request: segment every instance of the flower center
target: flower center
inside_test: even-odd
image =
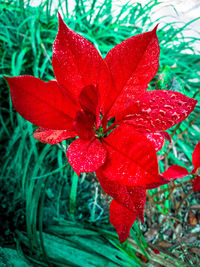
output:
[[[101,126],[100,125],[99,129],[96,129],[94,126],[94,130],[95,132],[97,137],[99,138],[104,136],[103,127]]]

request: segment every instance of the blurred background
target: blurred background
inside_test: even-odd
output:
[[[111,199],[102,191],[94,174],[82,175],[79,179],[67,163],[66,152],[68,141],[52,146],[41,143],[33,138],[32,133],[37,127],[26,121],[14,110],[10,98],[8,86],[2,76],[32,75],[47,81],[54,78],[51,62],[53,44],[58,28],[57,11],[59,10],[67,25],[91,41],[104,57],[111,48],[122,41],[134,35],[150,30],[159,22],[158,35],[161,48],[159,71],[149,85],[149,90],[169,89],[200,100],[200,30],[199,23],[200,5],[199,1],[117,1],[108,0],[42,1],[5,0],[0,2],[0,137],[0,161],[1,165],[0,186],[0,266],[110,266],[199,266],[200,252],[200,192],[194,193],[192,189],[192,176],[185,177],[172,184],[148,191],[144,224],[136,221],[131,229],[130,238],[124,244],[120,244],[116,232],[109,222],[109,204]],[[198,103],[194,111],[187,119],[167,131],[172,138],[172,143],[167,142],[158,154],[160,171],[163,172],[169,165],[178,164],[192,171],[192,153],[196,144],[200,139],[200,107]]]

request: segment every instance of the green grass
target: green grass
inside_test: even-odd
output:
[[[9,180],[13,181],[16,185],[14,198],[8,205],[25,214],[26,229],[16,231],[17,246],[23,248],[24,256],[38,264],[58,264],[55,266],[78,266],[95,266],[97,261],[100,266],[142,266],[143,262],[137,257],[139,252],[152,262],[162,263],[166,266],[184,266],[184,262],[190,265],[198,264],[198,259],[193,255],[189,256],[190,252],[186,246],[184,254],[181,247],[175,245],[169,250],[164,249],[160,255],[155,255],[150,248],[144,237],[144,233],[148,232],[147,226],[140,225],[141,230],[136,223],[132,230],[130,240],[123,245],[120,244],[114,231],[108,220],[108,208],[110,199],[102,193],[96,180],[93,175],[83,176],[78,180],[68,163],[65,152],[68,141],[58,146],[45,145],[40,143],[32,137],[32,133],[36,127],[25,120],[13,109],[9,94],[8,86],[2,76],[15,76],[25,74],[33,75],[46,81],[54,78],[51,62],[52,50],[52,45],[57,33],[58,25],[56,10],[52,10],[50,0],[34,8],[22,1],[0,1],[0,83],[1,87],[0,96],[1,179],[9,192]],[[67,1],[63,1],[64,5],[58,7],[67,25],[91,41],[104,57],[110,49],[118,43],[129,37],[152,29],[160,21],[151,21],[151,14],[160,3],[154,0],[143,6],[139,4],[129,4],[122,6],[117,15],[113,16],[111,0],[104,0],[101,4],[97,1],[76,0],[75,9],[69,15]],[[189,96],[200,100],[199,55],[191,46],[200,39],[194,38],[185,38],[182,33],[189,25],[177,29],[176,23],[171,23],[163,26],[159,26],[158,35],[161,47],[160,66],[158,73],[151,83],[148,89],[169,89],[181,92]],[[200,138],[199,123],[200,108],[199,103],[192,114],[183,122],[178,127],[174,127],[168,131],[173,137],[173,145],[166,144],[159,154],[163,155],[168,154],[167,160],[160,162],[160,170],[164,171],[168,165],[179,164],[191,170],[191,156],[195,145]],[[176,189],[172,197],[161,205],[153,204],[152,213],[153,223],[159,223],[163,209],[166,217],[174,214],[174,202],[181,193],[188,194],[191,190],[191,186],[187,185]],[[19,200],[24,202],[24,207],[16,207]],[[164,240],[161,230],[156,240]],[[193,194],[192,203],[197,203],[197,196]],[[156,195],[158,190],[150,190],[150,195]],[[48,250],[52,251],[57,248],[57,255],[51,254]],[[170,228],[170,224],[166,223],[165,228]],[[61,254],[64,247],[66,254]],[[184,53],[189,49],[191,54]],[[179,220],[184,219],[178,214]],[[167,197],[167,191],[163,197]]]

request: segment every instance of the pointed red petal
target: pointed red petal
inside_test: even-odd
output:
[[[162,147],[164,143],[164,138],[161,133],[146,133],[145,135],[148,139],[153,145],[156,151],[160,151],[158,150],[162,149]]]
[[[115,228],[119,237],[119,239],[121,243],[125,242],[129,235],[130,231],[131,228],[136,218],[136,214],[132,212],[123,206],[113,199],[110,206],[110,222]]]
[[[169,167],[166,171],[161,174],[161,176],[168,180],[181,178],[186,176],[190,174],[189,173],[186,168],[182,167],[178,165],[173,165]]]
[[[107,80],[109,76],[108,68],[100,55],[94,46],[88,41],[77,33],[67,27],[58,13],[59,23],[59,28],[58,33],[53,46],[53,55],[52,62],[55,75],[57,80],[59,84],[63,85],[63,87],[68,89],[77,100],[82,88],[88,85],[98,85],[100,92],[106,88]]]
[[[109,115],[115,115],[120,112],[123,107],[119,106],[119,102],[123,106],[140,95],[146,91],[147,85],[152,79],[155,75],[158,69],[159,65],[159,53],[160,51],[158,39],[156,33],[156,28],[152,31],[137,35],[130,38],[117,45],[111,50],[110,50],[105,59],[106,62],[110,69],[116,89],[111,92],[107,91],[107,99],[106,108],[108,109],[112,108]]]
[[[46,83],[39,79],[31,76],[18,76],[20,77],[5,78],[8,82],[10,87],[11,95],[12,102],[15,108],[20,114],[22,117],[36,125],[46,128],[58,130],[71,129],[72,127],[72,123],[76,113],[77,107],[72,103],[70,99],[63,95],[62,91],[58,85],[56,81],[51,81]]]
[[[167,140],[170,144],[171,142],[171,136],[167,133],[169,132],[163,131],[159,133],[165,138],[163,139]]]
[[[93,130],[94,124],[96,119],[94,114],[89,112],[86,114],[82,109],[81,111],[77,111],[75,120],[73,123],[74,128],[78,136],[82,139],[86,140],[90,140],[94,135],[94,128]]]
[[[172,180],[170,179],[175,180],[179,178],[182,178],[188,175],[189,175],[189,173],[186,168],[182,167],[178,165],[172,165],[164,172],[159,175],[160,182],[159,180],[157,183],[153,183],[146,186],[146,189],[153,189],[165,184],[169,183]]]
[[[124,118],[125,121],[132,124],[137,129],[144,131],[151,132],[162,131],[167,129],[171,127],[185,119],[193,110],[197,102],[197,100],[187,97],[180,93],[164,90],[157,90],[155,91],[149,91],[144,94],[140,99],[135,102],[135,105],[120,114],[117,119],[120,120]]]
[[[98,90],[97,86],[91,85],[84,87],[81,91],[79,97],[79,101],[80,105],[84,111],[88,111],[94,114],[96,114],[96,111],[99,103],[99,99]]]
[[[34,130],[33,137],[43,143],[47,143],[53,145],[63,141],[64,140],[75,137],[78,135],[72,130],[55,130],[47,129],[40,127],[35,131]]]
[[[136,216],[142,216],[145,205],[146,199],[146,188],[142,187],[136,187],[138,186],[131,187],[125,186],[110,180],[106,177],[102,175],[100,175],[97,171],[97,176],[101,186],[106,193],[112,197],[119,203],[125,207],[133,212],[135,212],[139,215]]]
[[[200,191],[200,176],[197,175],[193,181],[192,184],[193,182],[193,191],[195,192]]]
[[[96,124],[97,128],[101,125],[100,110],[100,98],[98,90],[98,87],[93,85],[91,85],[84,87],[81,91],[79,97],[79,101],[80,105],[85,112],[90,114],[91,113],[95,115],[96,117]]]
[[[143,134],[138,132],[130,125],[120,125],[111,132],[106,138],[102,139],[104,145],[108,152],[108,156],[106,162],[97,172],[97,176],[102,176],[106,177],[112,181],[128,186],[144,186],[151,183],[156,182],[158,178],[158,167],[157,158],[155,150],[153,146]]]
[[[171,181],[165,178],[160,175],[159,174],[159,178],[158,181],[150,184],[146,185],[146,189],[154,189],[162,185],[166,184],[170,182]]]
[[[79,176],[81,172],[91,172],[95,171],[101,166],[105,163],[107,152],[103,145],[99,142],[99,140],[95,138],[92,140],[86,141],[88,140],[83,140],[79,138],[74,141],[69,147],[67,151],[67,156],[70,164],[74,170]]]
[[[171,165],[166,171],[160,175],[159,176],[159,181],[155,183],[149,184],[146,187],[146,189],[154,189],[162,185],[168,184],[171,180],[172,179],[176,180],[176,179],[184,177],[188,175],[189,175],[188,171],[183,167],[176,165]]]
[[[195,148],[192,155],[192,162],[195,169],[196,169],[200,168],[200,141],[195,147]]]

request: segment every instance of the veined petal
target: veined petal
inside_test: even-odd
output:
[[[193,191],[195,192],[200,191],[200,176],[197,175],[193,181],[192,183],[193,185]]]
[[[175,180],[179,178],[182,178],[188,175],[189,175],[189,173],[186,168],[182,167],[178,165],[172,165],[164,172],[159,175],[159,181],[155,183],[150,184],[146,186],[146,189],[153,189],[165,184],[169,183],[171,180]]]
[[[187,169],[181,166],[177,165],[173,165],[169,167],[166,171],[161,174],[161,176],[170,181],[172,179],[176,180],[174,179],[182,178],[188,175],[189,175],[189,173]]]
[[[103,145],[102,145],[98,139],[94,138],[91,140],[83,140],[79,138],[74,141],[69,147],[67,151],[67,155],[69,163],[77,174],[79,176],[81,172],[91,172],[95,171],[105,163],[106,159],[107,152]]]
[[[160,175],[159,174],[159,178],[157,182],[154,182],[150,184],[146,185],[146,189],[154,189],[162,185],[166,184],[170,182],[170,180],[165,178]]]
[[[120,114],[116,120],[124,120],[124,122],[132,124],[136,129],[149,132],[153,132],[162,131],[167,129],[187,118],[188,116],[193,110],[197,102],[197,100],[188,97],[180,93],[164,90],[158,90],[154,91],[149,91],[144,94],[140,99],[136,101],[134,105]]]
[[[58,130],[73,129],[72,123],[75,116],[77,110],[77,106],[72,103],[70,99],[65,96],[56,81],[43,82],[43,81],[37,78],[30,76],[17,76],[19,77],[5,78],[8,82],[10,87],[12,103],[15,108],[23,118],[38,126],[51,129]]]
[[[47,129],[40,127],[35,131],[34,130],[33,137],[43,143],[47,143],[53,145],[63,141],[67,139],[72,138],[77,136],[76,132],[75,132],[72,130],[55,130]]]
[[[67,27],[63,20],[58,12],[59,24],[59,28],[58,33],[53,46],[53,55],[52,62],[55,75],[57,80],[63,87],[68,89],[74,97],[78,100],[78,97],[82,88],[88,85],[98,85],[100,92],[109,86],[110,74],[108,69],[105,63],[95,47],[86,39]]]
[[[98,177],[102,176],[106,177],[110,180],[127,186],[144,186],[153,182],[157,182],[158,178],[158,166],[156,153],[154,147],[144,135],[144,134],[138,132],[130,125],[120,125],[111,132],[106,138],[102,139],[103,144],[108,152],[108,156],[105,164],[96,172]]]
[[[136,218],[136,213],[134,213],[128,209],[121,205],[116,201],[113,199],[110,206],[110,222],[115,228],[118,234],[120,242],[122,243],[125,242],[129,235],[130,231],[131,228]]]
[[[195,147],[195,148],[192,155],[192,162],[195,169],[195,170],[199,168],[200,168],[200,141]]]
[[[97,171],[97,177],[103,190],[109,195],[112,197],[119,203],[125,207],[133,212],[136,212],[138,216],[142,217],[144,208],[145,207],[146,197],[146,188],[144,187],[135,186],[131,187],[125,186],[118,183],[110,180],[106,177],[102,175],[100,175]]]
[[[78,136],[82,139],[86,140],[90,140],[94,135],[94,124],[96,120],[96,118],[94,114],[90,112],[87,112],[87,113],[82,110],[78,111],[77,110],[75,121],[74,119],[73,125],[76,132]]]
[[[164,131],[160,132],[160,133],[164,138],[164,139],[170,143],[171,143],[171,137],[168,132]]]
[[[145,135],[148,139],[153,145],[156,151],[160,151],[158,150],[162,149],[162,147],[164,143],[164,138],[161,133],[146,133]]]
[[[88,114],[94,114],[96,117],[96,124],[97,128],[99,127],[101,123],[100,112],[100,98],[98,90],[98,87],[93,85],[91,85],[84,87],[81,91],[79,97],[79,101],[80,105],[87,115]]]
[[[84,87],[81,91],[79,97],[79,101],[80,105],[84,111],[88,111],[94,114],[96,114],[96,111],[99,104],[99,99],[98,90],[97,86],[93,85],[91,85]]]
[[[112,49],[110,50],[105,59],[105,61],[110,69],[111,73],[115,86],[115,91],[111,92],[107,91],[107,101],[105,105],[105,109],[109,112],[110,116],[114,116],[127,106],[130,101],[135,99],[146,91],[147,85],[152,79],[155,75],[158,69],[159,65],[159,55],[160,51],[158,39],[156,33],[157,26],[153,31],[148,32],[136,35],[128,39],[117,45]],[[122,106],[118,106],[120,102]]]

